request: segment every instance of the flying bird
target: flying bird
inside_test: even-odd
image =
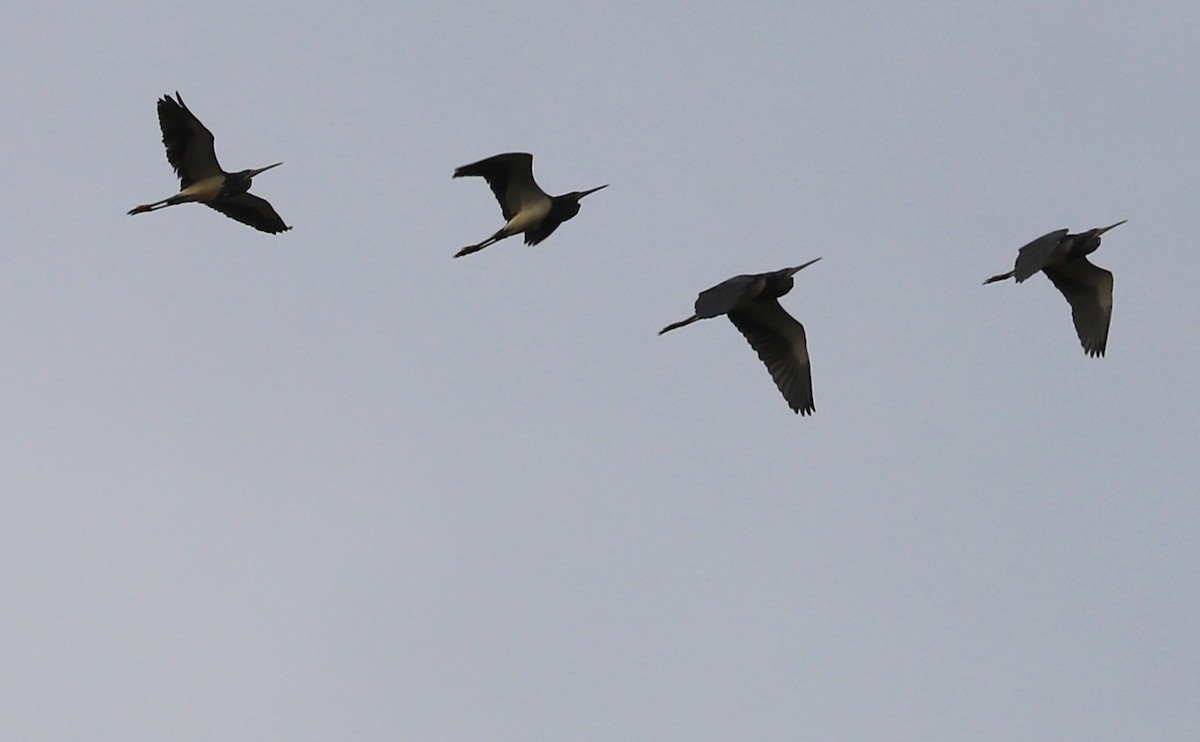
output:
[[[788,293],[794,286],[794,274],[819,260],[818,258],[801,265],[766,273],[736,276],[700,293],[695,303],[695,314],[688,318],[668,325],[660,331],[659,335],[703,319],[726,315],[749,342],[767,368],[780,391],[793,412],[809,416],[815,409],[812,392],[810,363],[803,326],[786,312],[778,302],[778,298]]]
[[[1064,296],[1071,307],[1073,321],[1082,346],[1088,356],[1104,357],[1113,306],[1113,277],[1112,273],[1091,263],[1086,257],[1101,245],[1101,235],[1127,221],[1123,220],[1115,224],[1102,228],[1095,228],[1079,234],[1069,234],[1067,229],[1054,230],[1020,248],[1013,271],[993,276],[983,282],[987,284],[1014,277],[1018,284],[1040,271],[1048,277]]]
[[[532,175],[532,155],[528,153],[505,153],[457,168],[452,177],[477,176],[485,178],[500,205],[506,224],[492,236],[476,244],[465,247],[455,254],[456,258],[476,252],[512,235],[524,233],[526,245],[537,245],[553,233],[559,225],[575,216],[579,212],[581,199],[585,196],[607,187],[607,184],[594,188],[551,197],[538,186]]]
[[[202,203],[238,221],[268,233],[279,233],[290,229],[267,201],[248,192],[254,177],[283,163],[277,163],[261,168],[228,173],[221,168],[215,155],[213,134],[193,115],[177,91],[174,99],[167,95],[157,102],[157,111],[168,160],[181,180],[181,192],[163,200],[134,207],[128,213],[133,215],[188,202]]]

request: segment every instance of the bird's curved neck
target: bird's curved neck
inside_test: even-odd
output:
[[[1083,257],[1094,252],[1100,247],[1101,241],[1101,237],[1093,232],[1089,232],[1072,236],[1065,259],[1074,259]]]

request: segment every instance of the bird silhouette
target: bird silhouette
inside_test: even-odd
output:
[[[133,215],[188,202],[202,203],[231,218],[267,233],[279,233],[290,229],[267,201],[247,192],[254,177],[283,163],[277,163],[261,168],[228,173],[220,167],[215,152],[213,134],[190,112],[177,91],[174,99],[167,95],[157,102],[157,111],[168,160],[180,178],[181,190],[175,195],[159,201],[134,207],[127,214]]]
[[[1079,234],[1068,234],[1067,228],[1050,232],[1020,248],[1013,271],[993,276],[985,280],[986,284],[1014,278],[1018,284],[1040,271],[1044,273],[1064,296],[1071,307],[1073,321],[1081,344],[1086,354],[1092,357],[1101,357],[1105,355],[1113,304],[1113,277],[1112,273],[1091,263],[1086,257],[1100,247],[1102,234],[1128,221],[1123,220],[1104,228],[1095,228]]]
[[[809,415],[815,410],[812,390],[810,361],[803,326],[785,311],[778,302],[778,298],[788,293],[794,286],[794,274],[819,260],[818,258],[801,265],[771,272],[736,276],[700,293],[695,303],[695,313],[686,319],[668,325],[660,331],[660,335],[700,320],[726,315],[743,335],[766,366],[779,390],[794,413]]]
[[[583,197],[602,189],[607,185],[557,196],[548,196],[535,182],[532,172],[532,155],[528,153],[507,153],[494,156],[456,169],[452,177],[476,176],[485,178],[499,202],[506,224],[490,237],[478,243],[463,248],[455,254],[456,258],[476,252],[512,235],[524,233],[526,245],[537,245],[548,237],[564,222],[574,217],[579,211],[579,202]]]

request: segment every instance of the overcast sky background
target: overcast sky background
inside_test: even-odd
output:
[[[1185,2],[1091,3],[988,3],[399,3],[20,4],[8,7],[2,35],[5,246],[0,253],[0,738],[15,740],[1183,740],[1200,728],[1200,507],[1196,181],[1200,172],[1200,5]],[[734,274],[772,270],[822,256],[782,302],[808,329],[817,413],[793,416],[745,340],[722,318],[658,338],[660,327],[690,314],[696,293]],[[175,193],[154,102],[175,89],[213,133],[226,170],[286,162],[253,183],[295,230],[271,237],[194,204],[129,218],[128,208]],[[1019,246],[1052,229],[1082,230],[1123,220],[1092,259],[1115,274],[1115,309],[1106,359],[1084,356],[1062,297],[1045,278],[981,287],[983,278],[1010,269]],[[493,233],[504,221],[484,181],[449,177],[455,167],[503,151],[533,151],[538,182],[554,194],[611,183],[538,248],[511,239],[457,261],[452,253]]]

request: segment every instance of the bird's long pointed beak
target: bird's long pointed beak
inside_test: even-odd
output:
[[[606,184],[601,186],[581,192],[579,198],[581,199],[585,196],[608,187],[608,184]]]
[[[1127,222],[1129,220],[1123,220],[1107,227],[1098,229],[1095,236],[1099,236],[1110,230]]]
[[[809,261],[799,266],[792,268],[788,268],[788,275],[793,275],[804,268],[809,266],[818,261],[821,260],[821,256],[817,258]]]
[[[252,170],[250,176],[250,177],[254,177],[266,171],[279,166],[283,164],[282,162],[280,162],[258,169]]]

